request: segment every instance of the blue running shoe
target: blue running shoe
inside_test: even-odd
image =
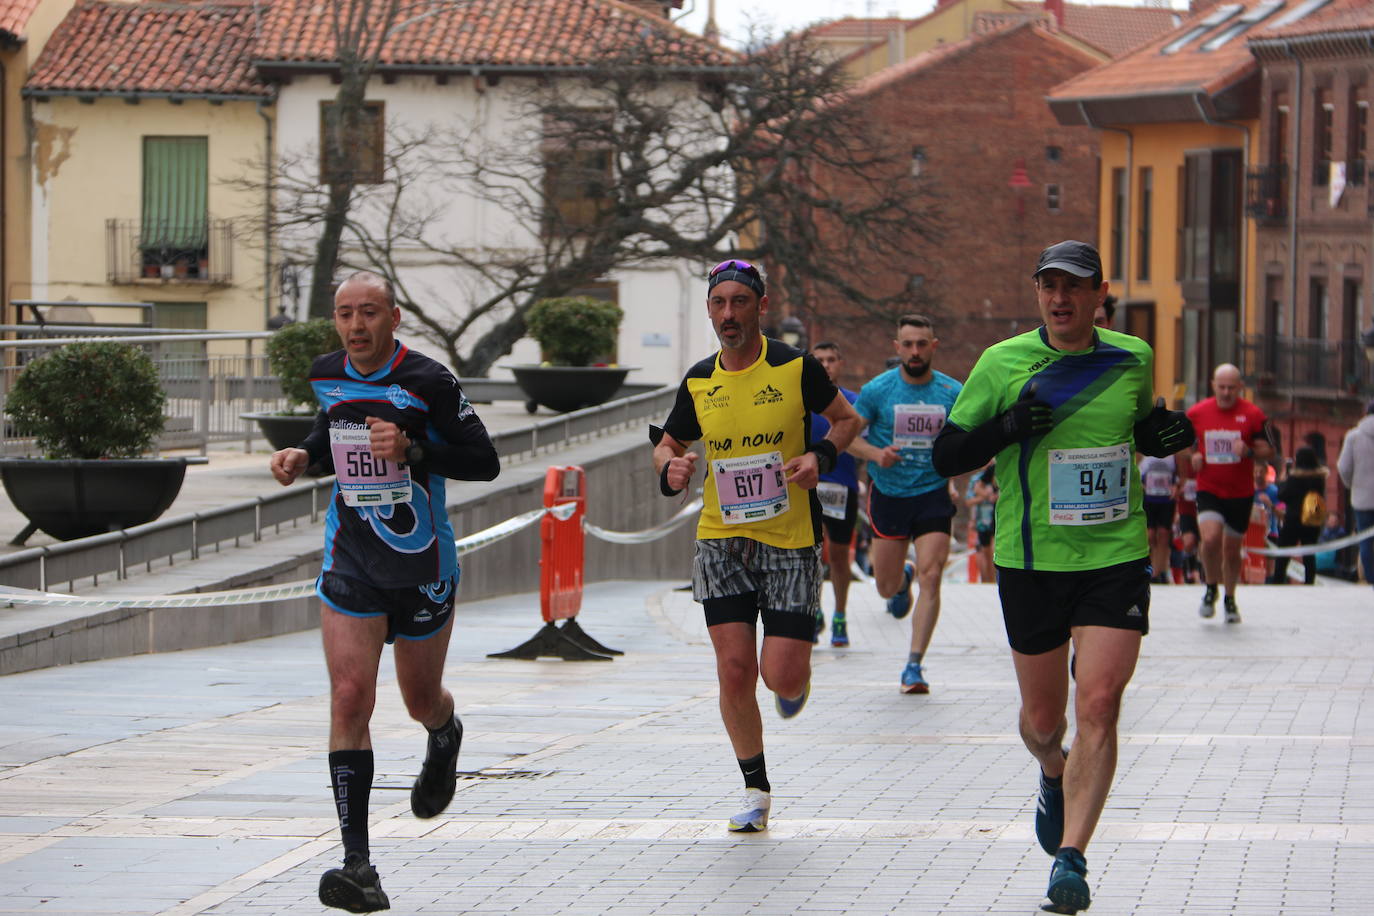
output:
[[[771,802],[770,793],[754,788],[746,788],[743,810],[729,819],[727,827],[732,832],[758,832],[766,829]]]
[[[1087,872],[1085,857],[1076,849],[1066,847],[1058,851],[1053,865],[1046,895],[1050,902],[1042,905],[1041,909],[1047,912],[1059,914],[1075,914],[1090,907],[1090,891],[1085,877]]]
[[[924,679],[921,664],[913,662],[909,662],[904,669],[901,678],[901,689],[904,694],[929,694],[929,683]]]
[[[787,699],[775,693],[775,706],[778,713],[783,719],[789,719],[796,716],[804,707],[809,697],[811,686],[809,680],[801,695],[793,699]]]
[[[1059,787],[1051,786],[1042,770],[1040,777],[1035,818],[1035,832],[1042,849],[1051,856],[1057,855],[1062,842],[1064,826],[1064,793],[1061,778]]]
[[[909,612],[912,605],[912,597],[911,592],[912,582],[915,571],[914,565],[907,561],[904,567],[903,583],[896,593],[887,602],[887,612],[898,619],[903,619]]]
[[[831,643],[832,647],[845,647],[849,646],[849,639],[847,635],[847,622],[844,616],[837,615],[832,618],[831,635]]]

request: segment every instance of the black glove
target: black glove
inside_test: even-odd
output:
[[[1032,437],[1048,433],[1053,427],[1053,408],[1047,403],[1036,396],[1037,383],[1031,383],[1016,403],[1001,414],[997,419],[1004,444],[1008,445],[1021,442]]]
[[[1150,413],[1133,427],[1136,450],[1151,457],[1165,457],[1193,445],[1196,439],[1193,427],[1185,412],[1167,410],[1164,397],[1159,397]]]

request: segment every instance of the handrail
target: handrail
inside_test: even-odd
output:
[[[319,519],[329,501],[321,492],[334,486],[333,476],[316,479],[307,491],[300,487],[236,502],[211,510],[160,519],[130,528],[56,544],[34,547],[0,558],[0,571],[7,585],[48,591],[56,584],[92,579],[112,573],[123,580],[136,565],[150,567],[154,558],[171,560],[183,554],[194,561],[205,548],[244,538],[260,541],[266,531],[309,518],[312,524]],[[504,462],[621,428],[637,420],[666,413],[677,393],[674,385],[656,389],[496,433],[490,436]]]

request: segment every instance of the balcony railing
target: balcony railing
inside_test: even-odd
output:
[[[1282,222],[1286,217],[1287,187],[1288,171],[1287,166],[1282,164],[1265,165],[1247,174],[1247,215],[1263,222]]]
[[[1241,338],[1241,369],[1246,380],[1254,383],[1260,394],[1289,394],[1330,399],[1365,398],[1374,393],[1374,370],[1359,341],[1317,339],[1259,335],[1248,335]]]
[[[190,224],[109,219],[106,223],[107,257],[107,279],[112,284],[132,283],[141,280],[189,281],[205,283],[228,283],[232,281],[232,225],[228,220],[212,219]]]

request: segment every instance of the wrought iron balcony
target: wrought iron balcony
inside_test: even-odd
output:
[[[107,219],[106,224],[107,258],[107,279],[112,285],[151,280],[224,284],[232,281],[232,225],[228,220],[210,219],[197,223],[184,225],[165,222],[144,223],[133,220]]]
[[[1288,170],[1285,164],[1273,164],[1264,166],[1247,174],[1247,194],[1246,211],[1248,215],[1262,222],[1280,223],[1286,218],[1287,205]]]
[[[1262,335],[1245,335],[1240,340],[1242,374],[1254,384],[1261,395],[1293,394],[1305,397],[1337,400],[1366,398],[1374,393],[1374,368],[1360,340],[1332,340]]]

